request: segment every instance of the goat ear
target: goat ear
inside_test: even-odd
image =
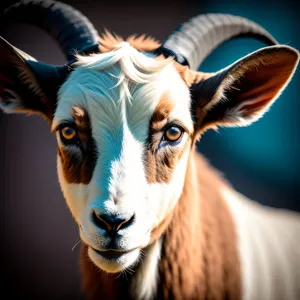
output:
[[[234,64],[204,80],[202,80],[190,87],[194,107],[193,108],[196,115],[197,124],[201,129],[219,126],[246,126],[259,119],[265,113],[287,85],[293,75],[298,63],[299,56],[296,50],[288,46],[270,46],[257,51],[243,58]]]
[[[64,66],[61,67],[53,66],[39,62],[21,50],[8,43],[7,41],[0,37],[0,51],[1,55],[0,60],[0,107],[7,113],[35,113],[40,114],[48,120],[52,119],[56,104],[56,93],[59,86],[64,80],[68,72],[67,68]]]

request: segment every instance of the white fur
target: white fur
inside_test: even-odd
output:
[[[246,300],[260,299],[265,300],[296,300],[300,298],[300,221],[294,212],[290,211],[277,210],[272,208],[263,206],[247,198],[241,194],[235,191],[225,187],[222,192],[231,210],[235,223],[235,227],[237,231],[238,243],[242,276],[242,283],[243,299]]]
[[[142,262],[140,267],[139,267],[134,275],[133,280],[131,287],[132,294],[136,300],[149,300],[153,299],[154,295],[155,295],[157,290],[158,272],[158,267],[161,254],[162,241],[163,240],[159,239],[145,251],[145,257],[141,258]]]

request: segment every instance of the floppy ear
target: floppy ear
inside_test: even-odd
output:
[[[68,68],[65,66],[53,66],[36,61],[35,59],[19,49],[8,43],[7,41],[0,37],[0,51],[1,55],[0,60],[0,107],[7,113],[35,113],[40,114],[47,119],[51,121],[56,105],[56,94],[59,87],[65,79],[68,73]]]
[[[193,108],[197,121],[197,125],[201,130],[218,126],[246,126],[257,120],[268,110],[271,105],[285,88],[292,77],[298,63],[298,52],[294,49],[288,46],[270,46],[254,52],[228,67],[191,86],[190,89],[193,101]]]

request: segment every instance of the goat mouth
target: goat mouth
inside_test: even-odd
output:
[[[104,258],[108,260],[116,260],[122,257],[122,256],[127,254],[133,251],[134,249],[126,251],[114,250],[107,250],[101,251],[103,250],[98,250],[94,248],[91,247],[97,254]]]
[[[112,249],[104,250],[100,250],[89,247],[88,254],[90,258],[95,264],[97,266],[104,271],[108,273],[118,273],[122,271],[131,266],[135,265],[138,261],[140,253],[139,248],[135,248],[128,251],[124,251]]]

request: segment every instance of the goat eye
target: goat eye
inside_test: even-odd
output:
[[[180,127],[174,126],[172,126],[167,129],[164,134],[164,139],[168,141],[174,142],[180,139],[183,133],[183,131]]]
[[[75,129],[71,127],[65,127],[61,129],[61,135],[65,140],[70,141],[76,137],[77,135],[77,133]]]

